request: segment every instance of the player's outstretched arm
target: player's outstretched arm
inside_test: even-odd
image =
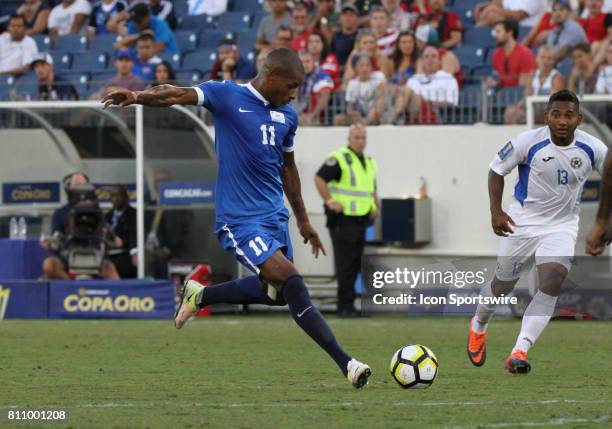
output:
[[[192,88],[185,88],[164,84],[142,91],[132,91],[123,88],[119,88],[109,92],[102,100],[104,104],[104,108],[114,105],[123,107],[135,104],[139,104],[152,107],[166,107],[177,104],[180,105],[196,105],[198,101],[198,97],[196,91]]]
[[[297,224],[301,234],[304,239],[304,243],[310,242],[312,247],[312,252],[317,258],[320,250],[326,256],[326,252],[315,229],[310,224],[301,193],[301,182],[295,161],[293,152],[284,152],[284,162],[282,174],[282,178],[283,188],[289,202],[296,218]]]
[[[608,153],[602,174],[601,197],[595,223],[587,236],[586,243],[586,252],[594,256],[600,255],[605,249],[605,244],[612,239],[612,151],[608,151]]]
[[[515,225],[515,223],[509,215],[502,210],[502,200],[504,185],[504,177],[489,169],[488,182],[492,227],[495,234],[501,236],[506,236],[513,233],[511,225]]]

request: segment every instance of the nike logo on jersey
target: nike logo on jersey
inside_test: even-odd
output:
[[[242,113],[251,113],[254,112],[250,110],[246,110],[240,107],[239,108],[239,112]]]
[[[311,305],[301,312],[297,314],[297,317],[300,318],[309,310],[312,308],[312,305]]]
[[[551,156],[548,157],[544,158],[541,159],[545,162],[547,162],[555,158]]]

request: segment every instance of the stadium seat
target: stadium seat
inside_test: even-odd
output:
[[[174,53],[165,53],[157,55],[164,60],[170,63],[172,67],[175,71],[179,69],[181,64],[181,54]]]
[[[175,35],[178,46],[180,52],[184,53],[192,51],[197,48],[197,43],[198,39],[197,34],[192,31],[179,31],[181,30],[175,32]]]
[[[464,33],[463,43],[469,45],[475,45],[487,48],[491,48],[496,47],[496,42],[492,35],[493,31],[491,27],[474,27],[466,30]]]
[[[70,54],[66,52],[52,51],[49,53],[52,57],[54,62],[54,69],[57,71],[69,70],[71,66],[71,61],[72,59]]]
[[[524,98],[524,87],[520,87],[508,87],[499,89],[492,95],[491,100],[489,113],[488,117],[491,124],[504,124],[504,118],[505,108],[509,105],[515,104]]]
[[[58,51],[74,53],[88,50],[87,49],[87,37],[78,35],[66,35],[64,36],[59,36],[55,41],[54,46],[54,50]]]
[[[115,50],[114,46],[117,41],[120,37],[115,34],[100,34],[102,35],[97,35],[91,40],[91,44],[90,49],[96,51],[101,52],[105,52],[111,55]]]
[[[104,88],[109,80],[115,77],[116,73],[112,72],[99,72],[101,73],[96,73],[92,75],[88,83],[88,89],[87,91],[89,95],[95,92],[99,91]]]
[[[235,31],[238,29],[247,29],[251,27],[251,18],[250,14],[241,12],[227,12],[219,17],[217,21],[217,29],[220,30],[231,31]]]
[[[36,43],[39,51],[47,51],[51,49],[51,40],[49,36],[44,34],[38,34],[31,37],[36,41]]]
[[[259,11],[261,11],[263,6],[263,2],[259,0],[233,0],[231,10],[235,12],[246,12],[253,13]]]
[[[253,29],[248,31],[241,31],[234,34],[237,40],[237,44],[240,51],[243,52],[250,51],[255,47],[257,34],[257,29]]]
[[[213,18],[209,16],[201,15],[195,16],[186,16],[178,20],[177,30],[189,30],[194,32],[199,33],[207,29],[215,29],[215,23]]]
[[[251,27],[254,28],[258,28],[261,21],[268,13],[262,10],[259,11],[253,14],[251,22]]]
[[[472,68],[470,75],[466,80],[472,84],[476,85],[476,84],[480,85],[482,81],[488,77],[492,75],[492,66],[488,64],[483,65]]]
[[[59,76],[69,81],[74,87],[79,95],[80,98],[85,98],[89,90],[88,85],[90,78],[89,74],[83,73],[63,73]]]
[[[196,51],[186,54],[183,60],[181,68],[183,71],[190,70],[198,70],[205,73],[211,69],[212,65],[216,58],[216,51],[212,49],[208,49],[206,50],[200,50]]]
[[[202,80],[207,80],[208,76],[204,76],[201,72],[196,70],[192,71],[184,71],[176,73],[177,80],[179,85],[186,86],[191,86],[198,83],[204,81]]]
[[[472,45],[464,44],[457,47],[453,51],[458,58],[463,68],[467,68],[471,69],[485,64],[486,53],[486,49],[482,47],[477,45]]]
[[[178,1],[174,1],[173,3],[173,7],[175,14],[177,18],[180,18],[188,16],[188,3],[189,2],[180,0]]]
[[[74,54],[72,62],[71,71],[86,72],[95,72],[102,71],[106,70],[108,62],[108,55],[103,52],[86,52],[88,53]]]
[[[199,39],[198,46],[201,48],[216,48],[223,39],[228,38],[234,38],[234,34],[232,32],[224,31],[207,31],[199,35]]]
[[[1,75],[0,78],[0,100],[5,101],[10,100],[11,94],[15,80],[12,76]]]
[[[454,10],[456,11],[462,22],[465,30],[467,30],[474,27],[475,23],[472,16],[473,14],[473,10],[468,8],[459,7]]]

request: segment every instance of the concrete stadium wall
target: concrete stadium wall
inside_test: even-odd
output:
[[[414,253],[420,254],[496,255],[498,239],[491,231],[487,185],[488,166],[498,150],[512,137],[526,129],[524,126],[490,126],[477,124],[473,126],[424,126],[404,127],[384,126],[368,128],[368,144],[366,151],[379,163],[378,191],[381,198],[416,194],[420,175],[427,179],[428,192],[433,204],[433,241]],[[323,234],[326,243],[331,251],[331,245],[324,224],[322,202],[314,186],[313,177],[328,153],[346,144],[348,129],[343,127],[315,128],[301,127],[296,138],[296,156],[302,180],[302,187],[305,203],[316,225]],[[332,259],[328,257],[315,263],[306,246],[301,245],[298,233],[294,226],[293,236],[296,260],[302,270],[309,274],[333,272]],[[596,203],[584,203],[582,208],[581,237],[595,217]],[[504,196],[504,207],[508,206],[516,177],[515,173],[507,178]],[[578,241],[577,252],[582,253],[583,241]]]

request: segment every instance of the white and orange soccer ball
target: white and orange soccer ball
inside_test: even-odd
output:
[[[438,373],[438,360],[432,351],[424,345],[408,345],[396,351],[393,355],[390,362],[390,372],[393,379],[403,388],[426,388],[432,385]]]

